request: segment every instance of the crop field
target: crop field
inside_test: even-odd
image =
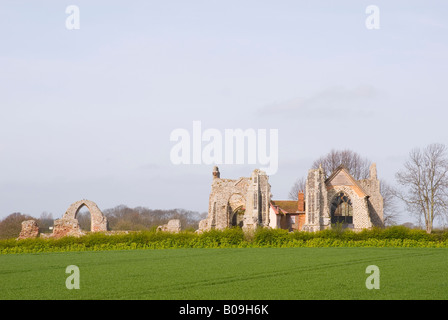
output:
[[[174,249],[152,250],[124,250],[18,254],[0,255],[0,299],[131,299],[193,300],[212,299],[253,300],[350,299],[448,299],[448,250],[444,248],[228,248],[224,249]],[[370,274],[365,271],[369,265],[377,265],[379,272],[379,289],[367,289],[366,280]],[[71,274],[65,271],[70,264],[79,267],[79,289],[68,289],[65,282]]]

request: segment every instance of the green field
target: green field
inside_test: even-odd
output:
[[[230,249],[179,249],[46,253],[0,255],[0,299],[161,299],[165,300],[178,299],[196,300],[201,299],[258,299],[276,300],[284,299],[448,299],[448,250],[441,248],[250,248]],[[65,283],[68,275],[65,271],[68,265],[77,265],[80,271],[80,289],[67,290]],[[365,283],[368,276],[365,268],[370,265],[377,265],[380,271],[380,289],[367,289]]]

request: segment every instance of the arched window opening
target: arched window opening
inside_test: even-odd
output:
[[[342,192],[336,195],[331,204],[331,223],[333,224],[337,223],[348,224],[353,224],[353,207],[350,198]]]
[[[245,208],[242,206],[238,208],[232,213],[231,226],[236,227],[243,227],[244,217],[245,212]]]
[[[91,231],[91,214],[87,207],[85,206],[81,206],[76,214],[76,218],[78,221],[80,229],[84,231]],[[83,209],[85,210],[80,210]]]
[[[244,217],[246,209],[245,207],[246,201],[246,200],[241,194],[237,193],[232,195],[229,199],[228,204],[228,217],[229,225],[233,227],[243,227],[244,223]]]

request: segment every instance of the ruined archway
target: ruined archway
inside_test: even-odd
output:
[[[65,236],[79,236],[85,234],[80,228],[77,216],[81,208],[85,207],[89,210],[91,217],[91,232],[107,231],[107,218],[103,214],[96,204],[92,201],[83,199],[71,204],[61,219],[58,219],[54,221],[53,237],[59,238]]]
[[[244,217],[246,209],[246,200],[244,196],[238,193],[234,193],[229,199],[228,204],[228,210],[229,226],[236,226],[243,227],[244,223]]]
[[[353,223],[353,207],[351,199],[345,193],[341,191],[336,194],[331,202],[330,212],[331,218],[331,223],[334,224],[339,223],[345,226],[352,225]]]
[[[91,232],[103,231],[107,231],[107,218],[103,214],[96,204],[92,201],[84,199],[76,202],[71,205],[67,210],[62,219],[76,219],[79,212],[81,208],[85,207],[89,210],[91,217]]]
[[[242,205],[241,207],[239,207],[231,213],[231,215],[230,226],[235,227],[241,227],[241,229],[244,225],[244,219],[245,209]]]

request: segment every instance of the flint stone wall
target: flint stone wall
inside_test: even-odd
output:
[[[27,220],[22,222],[21,227],[21,231],[17,240],[32,238],[37,238],[39,235],[39,228],[36,221],[34,220]]]
[[[222,179],[218,168],[214,166],[213,173],[213,178],[209,200],[208,217],[200,222],[198,232],[201,232],[213,229],[217,229],[221,230],[233,226],[239,226],[246,230],[253,230],[258,226],[269,226],[269,211],[271,194],[270,187],[266,173],[256,168],[250,177],[242,177],[238,179]]]
[[[376,165],[372,164],[370,170],[370,175],[368,179],[358,180],[355,182],[362,188],[366,195],[360,196],[355,190],[353,186],[332,183],[327,185],[322,168],[309,170],[308,176],[306,182],[306,212],[305,223],[303,230],[312,232],[322,230],[331,227],[331,204],[335,196],[341,191],[351,199],[353,211],[353,230],[358,231],[371,228],[374,226],[383,226],[383,199],[380,192],[380,182],[377,177]]]
[[[67,236],[73,236],[78,237],[83,235],[86,234],[80,230],[79,224],[77,219],[73,219],[61,218],[63,219],[58,219],[54,221],[54,227],[52,237],[57,238],[59,238]]]
[[[107,218],[103,214],[96,204],[92,201],[84,199],[76,202],[71,205],[67,210],[62,219],[76,219],[78,213],[83,206],[87,207],[90,213],[91,217],[91,231],[94,232],[103,231],[107,231]]]
[[[68,236],[81,236],[86,234],[80,228],[78,220],[76,218],[81,208],[87,207],[90,213],[91,217],[91,232],[104,232],[108,230],[107,219],[95,203],[89,200],[84,199],[76,202],[71,205],[61,219],[54,220],[54,227],[52,237],[57,238]]]
[[[171,219],[173,220],[169,220],[168,223],[157,227],[157,230],[160,231],[175,233],[179,233],[181,230],[181,223],[179,219]]]

